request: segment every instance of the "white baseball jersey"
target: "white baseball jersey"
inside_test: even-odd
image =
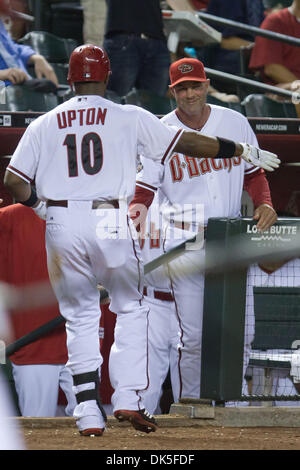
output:
[[[123,199],[127,201],[132,198],[135,190],[136,158],[138,153],[158,161],[169,155],[183,131],[163,125],[158,118],[145,110],[131,105],[119,105],[99,96],[76,96],[37,119],[28,126],[12,158],[8,169],[30,183],[35,178],[38,197],[42,199],[63,200]]]
[[[182,211],[184,208],[184,220],[189,222],[196,221],[194,213],[196,204],[204,204],[204,224],[211,217],[238,217],[240,214],[241,200],[243,188],[244,175],[257,171],[259,169],[248,164],[240,157],[224,159],[210,159],[205,157],[198,159],[176,153],[170,158],[165,160],[163,165],[147,161],[145,158],[141,158],[143,169],[137,176],[137,185],[152,190],[160,187],[168,201],[165,211],[171,211],[176,219],[176,211],[181,222],[182,218]],[[258,147],[257,139],[246,118],[241,114],[229,109],[214,105],[210,105],[211,113],[200,134],[218,136],[240,142],[247,142]],[[184,125],[178,118],[175,111],[173,111],[161,119],[164,123],[174,126],[181,126],[184,130],[192,130]]]

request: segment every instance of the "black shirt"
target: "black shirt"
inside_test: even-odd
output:
[[[106,0],[107,6],[107,13],[105,33],[105,37],[109,37],[111,33],[118,32],[143,34],[156,39],[165,39],[163,28],[163,20],[159,0]]]

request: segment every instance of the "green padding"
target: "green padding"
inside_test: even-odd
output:
[[[201,381],[200,397],[221,401],[235,399],[241,396],[242,382],[243,355],[244,319],[246,282],[246,269],[220,274],[210,274],[205,276],[204,310],[203,315],[202,358]],[[242,224],[240,219],[209,219],[207,233],[206,252],[209,253],[211,242],[219,241],[224,244],[224,251],[231,236],[235,236],[241,233]]]
[[[279,287],[265,288],[254,287],[254,294],[255,328],[255,339],[253,345],[253,349],[291,349],[294,341],[300,341],[300,288]]]

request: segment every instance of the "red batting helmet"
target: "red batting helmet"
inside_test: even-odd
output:
[[[103,82],[107,77],[110,72],[110,62],[106,52],[100,47],[90,44],[82,45],[75,48],[71,55],[69,63],[68,80],[69,83],[82,82]]]

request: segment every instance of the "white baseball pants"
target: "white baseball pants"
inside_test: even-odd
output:
[[[178,353],[179,335],[179,329],[174,302],[156,299],[151,296],[151,290],[148,286],[147,290],[149,295],[145,296],[145,303],[150,307],[149,318],[149,386],[145,393],[144,400],[146,407],[150,414],[154,414],[158,406],[162,391],[163,384],[170,368],[170,375],[174,402],[178,402],[179,396],[179,374],[178,363],[179,357]]]
[[[38,364],[26,365],[17,365],[12,362],[12,369],[21,415],[25,417],[52,417],[59,416],[58,407],[58,403],[59,385],[64,392],[68,403],[65,410],[66,416],[72,416],[76,403],[75,395],[72,390],[73,382],[72,377],[68,369],[63,365]]]
[[[100,368],[102,363],[99,342],[99,324],[100,316],[98,283],[108,290],[111,300],[111,310],[117,314],[115,330],[115,340],[111,350],[109,363],[111,384],[115,390],[111,400],[115,409],[143,409],[142,395],[148,386],[148,307],[143,304],[143,269],[139,245],[135,237],[135,230],[128,216],[122,217],[120,209],[92,209],[92,201],[69,201],[67,208],[50,206],[48,209],[46,227],[46,244],[49,274],[59,305],[62,316],[66,318],[68,357],[67,365],[73,375],[94,371]]]

